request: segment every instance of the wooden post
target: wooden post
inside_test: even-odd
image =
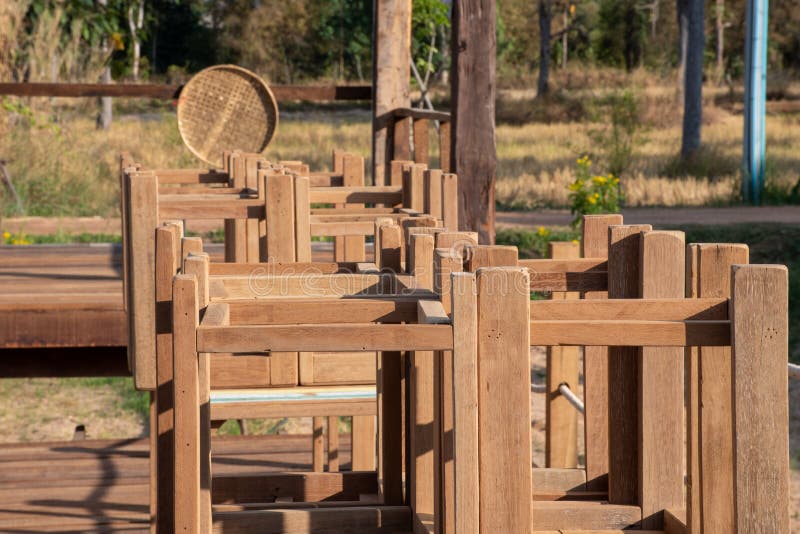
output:
[[[700,381],[699,368],[699,347],[686,347],[684,359],[685,375],[685,404],[686,478],[686,527],[688,533],[701,533],[701,486],[699,452],[700,407],[699,402]],[[686,298],[697,298],[699,286],[699,244],[689,244],[686,248],[686,281],[685,294]]]
[[[496,165],[495,134],[495,99],[496,95],[495,68],[496,63],[495,2],[491,0],[455,0],[453,4],[451,54],[452,59],[451,104],[453,109],[452,118],[453,125],[451,133],[454,171],[459,177],[459,229],[479,231],[481,243],[494,244],[495,204],[494,188]]]
[[[639,351],[637,347],[609,347],[608,383],[609,453],[608,489],[610,504],[638,504],[638,412],[637,408],[638,392],[638,357]],[[639,294],[640,232],[653,230],[650,225],[621,225],[609,227],[608,298],[637,298]]]
[[[410,263],[408,267],[408,272],[415,277],[416,286],[421,289],[426,289],[433,290],[434,278],[433,266],[434,258],[434,236],[423,234],[412,234],[410,237]]]
[[[788,351],[788,269],[781,265],[737,266],[733,267],[731,323],[733,351],[734,453],[734,508],[735,514],[734,533],[760,532],[789,532],[789,413],[787,357]]]
[[[294,178],[288,175],[270,174],[262,170],[261,177],[265,183],[264,188],[266,197],[265,204],[267,223],[267,256],[270,262],[295,262],[294,213],[295,209],[294,200]]]
[[[588,489],[598,491],[608,490],[608,347],[588,347],[584,348],[584,405],[585,457]],[[622,215],[585,215],[582,221],[581,253],[584,258],[608,258],[608,225],[618,225],[623,223]],[[607,292],[588,292],[583,296],[588,299],[595,298],[607,298]]]
[[[329,416],[327,419],[327,450],[328,472],[339,472],[339,441],[338,416]]]
[[[404,207],[414,210],[420,213],[425,212],[425,192],[424,173],[427,168],[425,164],[413,164],[408,171],[404,170],[403,177],[404,201]]]
[[[547,468],[576,468],[578,459],[577,454],[577,442],[578,412],[559,392],[560,384],[567,384],[570,389],[577,394],[579,382],[579,347],[548,347],[546,369],[546,415],[545,460]],[[576,259],[580,256],[579,244],[571,242],[549,242],[548,247],[549,257],[553,259]],[[552,292],[551,299],[556,300],[578,299],[581,295],[576,292]]]
[[[451,137],[451,133],[450,122],[440,121],[439,130],[439,148],[440,160],[439,167],[443,172],[448,173],[452,172]]]
[[[173,286],[173,309],[172,313],[174,365],[174,450],[175,472],[174,488],[175,506],[174,531],[199,534],[201,525],[200,492],[201,488],[200,471],[200,418],[199,409],[200,391],[196,342],[196,330],[198,323],[198,311],[197,282],[193,276],[180,274],[176,276]]]
[[[452,232],[456,232],[460,230],[459,219],[459,205],[458,182],[458,178],[456,174],[448,173],[442,174],[442,196],[443,204],[442,209],[443,227]]]
[[[365,261],[365,240],[364,236],[341,236],[335,238],[334,248],[336,261],[344,261],[361,262]],[[346,155],[343,164],[343,186],[364,186],[364,158],[352,155]],[[355,204],[349,203],[342,206],[347,207],[363,207],[363,204]]]
[[[380,264],[381,268],[391,270],[398,273],[402,272],[401,260],[402,256],[402,231],[400,226],[392,225],[385,225],[380,228],[380,242],[381,246],[380,253]]]
[[[355,471],[375,471],[376,467],[376,431],[375,416],[371,415],[363,415],[359,416],[353,416],[352,429],[352,469]]]
[[[694,426],[697,433],[697,451],[687,450],[687,471],[692,474],[692,466],[696,466],[696,478],[691,479],[689,498],[690,505],[687,521],[692,523],[701,522],[701,532],[734,532],[734,503],[733,416],[733,402],[731,349],[727,347],[698,347],[697,352],[696,375],[696,395],[690,399],[687,415],[696,414]],[[700,244],[696,246],[696,294],[700,298],[731,297],[731,266],[735,264],[747,264],[749,257],[748,246],[739,244]],[[690,360],[690,374],[693,365]]]
[[[259,226],[261,222],[257,219],[249,219],[245,220],[246,230],[245,244],[246,256],[247,263],[258,263],[260,259],[260,250],[259,243],[260,231]],[[248,155],[243,155],[239,158],[241,162],[242,171],[244,175],[244,186],[254,191],[258,191],[258,161],[261,157],[257,155],[252,154]]]
[[[156,467],[156,480],[150,480],[157,488],[157,496],[155,522],[157,532],[167,532],[173,529],[174,488],[173,437],[173,352],[172,329],[172,288],[173,278],[178,270],[180,258],[180,245],[179,228],[174,225],[165,225],[156,229],[156,322],[157,332],[156,345],[157,353],[156,370],[157,378],[155,427],[151,428],[151,438],[156,437],[156,447],[152,446],[153,440],[151,439],[150,463]]]
[[[308,177],[296,177],[294,180],[295,221],[296,259],[299,262],[308,262],[312,261],[311,248],[310,218],[310,204],[309,200],[310,186]]]
[[[132,267],[129,271],[128,301],[129,307],[128,319],[132,335],[129,340],[128,357],[136,388],[142,390],[155,390],[156,384],[155,276],[155,231],[158,224],[158,208],[157,177],[150,173],[134,173],[129,175],[127,198],[129,202],[128,234],[130,241]]]
[[[452,353],[452,381],[459,386],[453,390],[454,427],[453,432],[454,486],[454,517],[455,533],[475,533],[479,531],[480,501],[478,431],[478,340],[476,276],[472,273],[454,273],[451,278],[452,288],[452,317],[454,340],[454,349]]]
[[[433,518],[435,512],[434,499],[434,442],[433,421],[434,415],[433,398],[434,376],[433,363],[434,353],[430,351],[417,351],[408,353],[410,357],[408,436],[410,451],[410,471],[407,475],[409,483],[410,506],[417,517]]]
[[[442,209],[443,205],[442,198],[442,171],[437,169],[425,170],[423,177],[425,190],[424,209],[425,213],[439,219],[443,219],[443,214]]]
[[[437,528],[439,532],[452,532],[455,527],[454,505],[455,499],[453,432],[454,423],[453,402],[453,356],[451,351],[439,351],[434,354],[434,453],[437,463],[435,492]],[[461,272],[463,268],[461,257],[457,252],[450,249],[436,249],[434,253],[434,273],[433,290],[438,294],[446,313],[450,314],[452,307],[451,273]]]
[[[529,290],[530,278],[526,268],[481,268],[477,273],[478,303],[478,413],[479,421],[480,533],[529,531],[531,523],[532,472],[531,464],[530,357],[530,311]]]
[[[393,142],[392,116],[391,111],[397,108],[409,107],[409,80],[411,33],[411,0],[375,0],[373,7],[373,51],[372,146],[373,184],[382,186],[388,182],[389,164],[393,158],[390,152]]]
[[[642,509],[642,529],[663,529],[663,509],[683,509],[684,475],[684,437],[682,431],[684,412],[684,349],[679,347],[643,347],[640,351],[638,363],[639,417],[639,504]],[[640,254],[640,298],[682,298],[685,291],[685,238],[683,232],[654,231],[641,233]],[[664,429],[674,429],[671,433]]]
[[[429,142],[428,129],[429,123],[427,119],[417,119],[413,121],[414,162],[429,165]]]
[[[395,116],[393,127],[393,144],[392,157],[399,159],[408,160],[412,158],[410,139],[413,118],[409,117],[399,117]]]

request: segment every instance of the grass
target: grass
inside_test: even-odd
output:
[[[166,105],[136,106],[121,100],[110,131],[95,129],[93,102],[65,108],[57,98],[56,103],[32,110],[32,120],[0,106],[0,153],[21,196],[27,215],[56,216],[118,215],[117,153],[126,150],[149,168],[204,166],[181,143],[174,112]],[[742,115],[716,106],[710,97],[704,113],[703,150],[689,166],[676,159],[680,144],[680,116],[669,86],[646,85],[640,90],[642,134],[628,172],[621,178],[627,206],[678,206],[723,205],[739,202]],[[603,150],[591,141],[591,132],[603,127],[595,110],[604,92],[571,89],[557,98],[559,102],[580,102],[583,107],[576,113],[561,111],[543,119],[540,111],[550,103],[536,100],[523,91],[506,90],[498,103],[496,203],[503,209],[526,209],[567,206],[567,185],[574,180],[575,158],[588,153],[596,163],[593,172],[604,173]],[[321,170],[329,169],[333,148],[339,148],[370,157],[370,118],[368,109],[337,106],[298,110],[296,105],[283,111],[278,132],[265,154],[271,160],[300,159]],[[800,147],[800,117],[792,114],[770,115],[767,123],[768,163],[768,202],[800,202],[796,160]],[[19,215],[9,195],[3,195],[2,215]]]

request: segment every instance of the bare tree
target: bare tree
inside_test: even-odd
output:
[[[132,77],[137,82],[139,78],[139,72],[141,52],[141,38],[140,33],[143,27],[144,22],[145,4],[144,0],[132,0],[128,7],[128,23],[133,43],[133,48]]]
[[[100,98],[101,109],[97,119],[97,128],[105,130],[109,129],[112,121],[112,102],[111,97],[104,96]],[[102,47],[103,56],[106,58],[106,64],[101,75],[101,83],[108,84],[112,83],[111,71],[109,63],[110,61],[110,52],[108,42],[108,36],[104,36]],[[107,0],[96,0],[103,11],[107,5]]]
[[[537,92],[537,96],[543,96],[549,92],[549,79],[551,47],[552,0],[539,0],[539,16],[540,38],[540,62]]]
[[[716,68],[718,80],[722,80],[724,69],[724,20],[725,4],[724,0],[716,0],[716,19],[715,23],[716,29]]]
[[[700,148],[701,142],[703,65],[705,40],[704,31],[704,0],[687,0],[687,8],[687,41],[684,80],[684,109],[681,157],[684,161],[692,158]]]

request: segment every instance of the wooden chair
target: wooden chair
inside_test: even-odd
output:
[[[455,438],[452,450],[437,458],[439,472],[453,454],[455,479],[452,523],[440,516],[446,527],[461,532],[644,529],[661,532],[700,531],[692,523],[707,520],[706,526],[728,524],[731,532],[787,531],[787,404],[785,370],[787,285],[785,267],[730,265],[747,258],[742,245],[691,245],[686,266],[682,234],[617,225],[609,228],[609,257],[606,269],[610,300],[529,301],[527,291],[498,292],[496,288],[541,288],[548,277],[551,289],[574,290],[581,277],[584,289],[604,290],[594,273],[575,269],[587,260],[568,260],[569,271],[557,273],[554,260],[521,260],[532,274],[523,269],[494,267],[452,276],[454,339],[467,344],[467,350],[453,352]],[[531,469],[528,346],[560,346],[610,346],[609,385],[605,408],[609,422],[608,493],[589,489],[584,469]],[[698,443],[690,437],[702,431],[694,415],[698,389],[727,390],[734,404],[700,406],[730,441],[715,433]],[[698,492],[684,482],[683,457],[688,446],[688,466],[702,477],[728,477],[732,490],[728,506],[720,506],[720,495]],[[735,381],[728,382],[725,373],[711,374],[698,384],[696,366],[705,354],[708,366],[728,362]],[[699,298],[684,299],[684,276],[690,272],[688,288],[704,287],[697,273],[717,288],[731,287],[730,293],[713,289]],[[664,430],[684,428],[684,354],[687,350],[689,407],[685,433]],[[465,299],[474,302],[477,293],[477,312],[461,316],[458,304]],[[684,508],[683,492],[688,491],[688,515]],[[622,283],[631,293],[618,295]],[[698,257],[706,254],[705,272]],[[569,272],[584,272],[586,276],[570,276]]]
[[[301,290],[307,294],[308,287],[302,287],[303,276],[274,274],[260,275],[258,289],[254,290],[251,276],[231,275],[205,276],[201,268],[200,279],[183,275],[176,276],[174,289],[173,326],[175,369],[175,513],[176,529],[204,532],[210,530],[212,494],[199,488],[209,488],[216,495],[216,487],[208,474],[202,483],[200,473],[206,473],[207,444],[200,444],[208,434],[202,407],[208,397],[206,353],[250,353],[263,351],[265,346],[273,350],[324,351],[328,352],[425,349],[450,346],[450,329],[412,323],[431,321],[419,300],[436,298],[431,291],[415,287],[413,277],[390,274],[316,274],[313,285],[318,296],[285,298]],[[299,516],[330,526],[335,519],[345,529],[351,520],[370,533],[380,526],[410,526],[408,507],[366,507],[363,502],[351,503],[345,512],[332,508],[280,512],[273,506],[250,506],[265,509],[258,513],[217,515],[215,528],[243,528],[249,524],[268,529]],[[221,334],[234,342],[232,346],[193,344],[211,324],[229,331]],[[279,332],[278,338],[267,340],[236,332],[240,327],[251,333],[262,327],[268,332]],[[238,499],[263,502],[273,496],[239,494]],[[207,293],[209,302],[200,322],[190,310],[202,309]],[[191,443],[197,446],[197,454],[185,446]],[[379,492],[376,478],[372,493]]]

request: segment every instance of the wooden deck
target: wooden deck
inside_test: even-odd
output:
[[[59,532],[149,532],[149,476],[148,443],[146,439],[127,440],[94,440],[0,445],[0,532],[9,533]],[[254,476],[311,469],[311,437],[307,435],[276,435],[215,438],[212,445],[214,473],[223,479],[240,475]],[[350,455],[350,435],[342,435],[340,441],[343,469],[349,469]],[[298,486],[285,482],[275,485],[275,491],[299,492]],[[291,497],[275,493],[274,497]]]
[[[0,246],[0,378],[58,376],[123,376],[129,374],[126,351],[127,327],[122,296],[122,250],[119,244]],[[331,243],[315,243],[313,253],[316,261],[331,261],[332,252]],[[213,261],[222,261],[223,245],[207,245],[206,250],[211,253]]]

